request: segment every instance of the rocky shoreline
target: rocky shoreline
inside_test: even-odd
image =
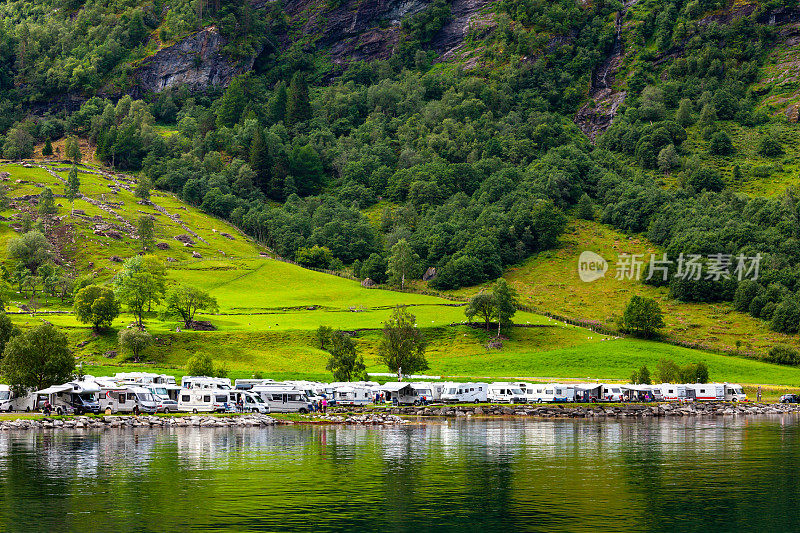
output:
[[[411,417],[422,418],[462,418],[520,417],[545,419],[552,418],[637,418],[778,415],[800,413],[800,404],[732,403],[704,403],[665,403],[654,405],[632,404],[611,404],[599,406],[567,405],[512,405],[468,406],[448,405],[387,408],[354,406],[331,408],[327,414],[315,413],[301,416],[300,420],[288,420],[267,415],[251,414],[232,416],[189,415],[185,416],[103,416],[47,417],[35,419],[25,418],[0,420],[0,430],[96,429],[177,428],[229,428],[264,427],[282,425],[329,424],[371,426],[387,426],[407,423]]]
[[[147,428],[186,428],[190,427],[207,428],[238,428],[315,423],[357,425],[393,425],[405,423],[402,418],[388,413],[376,413],[374,414],[340,415],[323,415],[299,421],[282,419],[260,414],[249,414],[229,417],[188,415],[184,416],[100,416],[96,417],[82,416],[55,418],[47,417],[36,419],[25,418],[0,420],[0,431],[16,430],[77,429],[124,429]]]
[[[390,408],[352,407],[337,407],[332,412],[388,413],[401,416],[434,417],[504,417],[563,418],[616,418],[706,416],[738,416],[800,413],[800,404],[733,403],[727,402],[698,402],[694,403],[630,404],[583,405],[577,404],[537,405],[496,405],[471,407],[455,405],[415,406]]]

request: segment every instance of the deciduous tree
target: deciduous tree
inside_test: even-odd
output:
[[[171,290],[167,296],[166,301],[166,315],[178,316],[183,320],[185,328],[191,328],[195,316],[198,311],[215,312],[219,309],[216,299],[205,291],[192,286],[178,285]]]
[[[2,373],[8,383],[18,390],[29,388],[40,390],[52,385],[66,382],[71,379],[75,370],[75,360],[67,345],[67,337],[50,323],[44,323],[13,337],[6,345],[2,365]]]
[[[79,290],[75,297],[73,308],[77,319],[82,322],[92,324],[93,330],[98,332],[105,327],[109,327],[113,321],[120,314],[120,307],[119,303],[116,299],[114,293],[110,288],[102,287],[95,285],[90,285]]]
[[[330,356],[326,368],[333,373],[333,377],[335,381],[351,381],[365,378],[366,368],[363,359],[358,353],[357,346],[354,340],[340,331],[336,331],[331,336],[331,345],[329,350]]]
[[[396,306],[391,316],[383,325],[383,336],[378,348],[378,358],[383,363],[393,372],[397,373],[398,380],[402,380],[402,373],[408,374],[427,369],[429,365],[425,357],[427,343],[420,329],[416,327],[416,317],[404,307]]]

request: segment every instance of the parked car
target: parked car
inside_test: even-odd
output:
[[[796,394],[785,394],[780,397],[780,403],[800,403],[800,395]]]

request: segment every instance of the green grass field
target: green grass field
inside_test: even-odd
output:
[[[670,357],[680,364],[705,360],[714,379],[742,382],[800,386],[800,370],[634,339],[612,339],[532,313],[518,312],[515,323],[532,327],[513,328],[500,349],[486,350],[490,333],[466,325],[461,302],[421,294],[364,288],[356,281],[312,271],[262,255],[267,251],[226,223],[208,216],[167,193],[154,193],[152,201],[171,215],[180,214],[180,224],[150,205],[141,205],[127,188],[134,184],[82,171],[80,175],[82,193],[113,208],[114,215],[82,199],[74,203],[86,216],[70,218],[68,202],[56,199],[70,238],[59,243],[61,252],[75,271],[94,273],[99,283],[106,283],[121,266],[109,257],[129,258],[139,251],[139,241],[126,231],[120,240],[94,234],[96,226],[111,223],[124,226],[118,217],[133,225],[142,213],[155,214],[158,241],[167,243],[170,249],[153,251],[167,264],[169,280],[205,288],[219,300],[220,313],[197,317],[212,322],[219,330],[211,332],[177,331],[177,321],[159,319],[155,309],[146,318],[147,327],[157,340],[140,365],[134,365],[117,349],[116,332],[132,323],[132,316],[123,313],[113,324],[111,330],[96,337],[57,300],[45,299],[38,315],[14,314],[12,319],[24,329],[47,320],[66,331],[86,374],[105,375],[130,369],[151,370],[180,376],[190,355],[204,352],[229,371],[230,378],[250,377],[257,372],[275,378],[330,379],[325,369],[328,354],[317,346],[314,330],[321,325],[357,332],[357,342],[370,372],[387,371],[376,359],[381,327],[395,305],[408,305],[429,340],[429,374],[462,379],[525,378],[542,381],[550,379],[626,379],[634,368],[648,363],[652,369],[661,357]],[[653,249],[644,241],[627,238],[597,224],[578,222],[560,249],[541,254],[507,275],[521,293],[524,304],[571,316],[611,321],[621,310],[633,290],[655,291],[613,280],[613,273],[601,281],[586,285],[577,280],[575,262],[581,249],[593,249],[609,259],[619,251],[635,252]],[[63,193],[63,184],[45,170],[5,164],[11,198],[42,191],[32,183],[50,185],[56,194]],[[740,330],[718,322],[732,314],[703,308],[721,316],[690,315],[691,332],[708,336],[717,334],[714,328]],[[671,331],[678,331],[687,307],[674,306],[657,293],[667,311]],[[185,247],[173,237],[188,234],[181,223],[200,236],[192,247]],[[7,297],[9,311],[16,312],[26,300],[14,292]],[[17,233],[4,223],[0,227],[0,246]],[[475,288],[453,294],[463,300],[475,292]],[[2,213],[9,218],[18,213],[24,204]],[[192,258],[192,252],[199,252],[203,258]]]

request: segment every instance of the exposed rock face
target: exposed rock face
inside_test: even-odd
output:
[[[159,50],[154,56],[145,60],[135,73],[139,85],[134,93],[159,92],[185,83],[194,88],[201,88],[213,85],[227,85],[234,76],[252,68],[254,58],[243,64],[235,64],[221,51],[227,42],[215,26],[211,26],[169,47]]]

